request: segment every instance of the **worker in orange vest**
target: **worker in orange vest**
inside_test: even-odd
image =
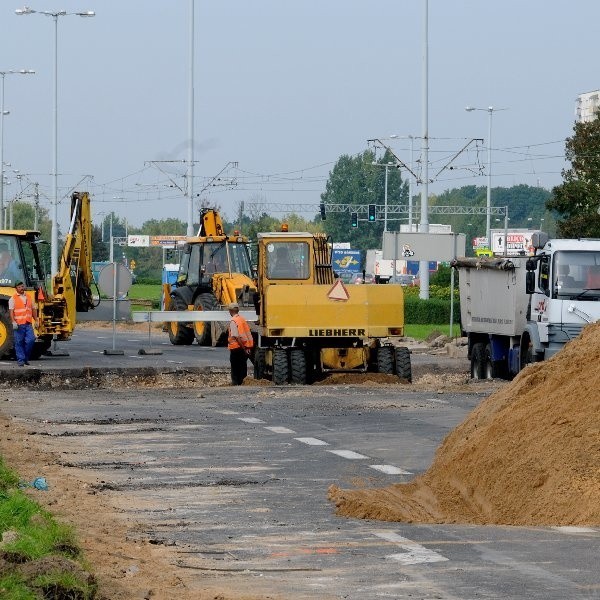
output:
[[[231,318],[228,331],[228,347],[230,352],[231,378],[233,385],[242,385],[244,379],[247,375],[247,360],[251,357],[252,349],[254,344],[249,325],[245,318],[239,314],[239,304],[234,302],[227,305]]]
[[[15,282],[15,293],[9,300],[9,310],[14,332],[14,344],[17,361],[20,367],[28,365],[35,341],[35,334],[33,328],[33,324],[37,324],[38,317],[37,313],[37,309],[32,299],[25,292],[25,287],[22,281]]]

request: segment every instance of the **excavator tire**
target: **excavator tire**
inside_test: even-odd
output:
[[[292,348],[290,351],[290,359],[291,383],[296,384],[307,384],[307,369],[306,356],[304,350],[300,348]]]
[[[190,327],[181,322],[172,321],[174,322],[169,322],[167,328],[170,341],[174,345],[191,345],[194,340],[194,330]],[[171,310],[178,311],[182,311],[187,310],[187,306],[181,297],[175,296],[171,305]]]
[[[254,357],[254,377],[256,380],[265,379],[266,355],[266,350],[263,348],[257,348]]]
[[[398,377],[412,383],[412,375],[410,353],[409,349],[403,346],[395,347],[395,370]]]
[[[209,322],[202,322],[198,321],[193,323],[194,331],[194,335],[198,345],[205,346],[211,346],[211,326]],[[215,296],[211,293],[203,293],[198,295],[193,306],[195,311],[213,311],[218,309],[218,304]]]
[[[377,349],[377,373],[394,374],[394,348],[390,346],[382,346]]]
[[[10,354],[14,346],[13,337],[13,330],[7,306],[0,306],[0,358]]]
[[[288,357],[286,349],[280,348],[275,348],[273,351],[273,383],[276,385],[283,385],[289,382],[290,373]]]

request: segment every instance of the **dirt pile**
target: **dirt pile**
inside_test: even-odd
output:
[[[340,515],[391,521],[435,523],[461,523],[523,525],[600,525],[600,322],[587,327],[579,338],[569,344],[549,361],[529,366],[512,382],[488,398],[448,435],[437,451],[431,468],[409,484],[398,484],[382,489],[343,490],[332,485],[329,495]]]

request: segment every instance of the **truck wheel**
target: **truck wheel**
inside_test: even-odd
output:
[[[300,348],[292,348],[290,352],[291,379],[291,383],[298,384],[307,384],[307,371],[306,356],[304,350]]]
[[[257,380],[264,379],[265,373],[265,366],[266,350],[263,348],[257,348],[254,357],[254,378]]]
[[[486,347],[486,378],[499,378],[506,379],[507,375],[505,372],[504,364],[500,361],[492,361],[492,353],[491,346],[489,343]]]
[[[394,348],[390,346],[382,346],[377,349],[377,373],[394,374]]]
[[[288,355],[286,350],[282,348],[275,348],[273,351],[273,382],[277,385],[283,385],[289,383],[289,368]]]
[[[192,328],[181,322],[168,322],[168,333],[170,341],[173,345],[191,345],[194,340],[194,332]],[[181,297],[175,296],[171,305],[171,310],[176,311],[182,311],[187,310],[187,306]]]
[[[471,377],[474,379],[486,379],[486,349],[483,343],[477,343],[473,345],[471,353]]]
[[[193,324],[194,335],[198,345],[205,346],[211,346],[211,326],[209,322],[196,321]],[[193,306],[195,311],[212,311],[217,310],[218,305],[215,296],[211,293],[203,293],[198,295]]]
[[[395,361],[396,373],[399,378],[407,380],[410,384],[412,381],[412,375],[410,353],[408,347],[395,347]]]
[[[13,330],[12,325],[8,311],[5,306],[0,306],[0,358],[11,353],[14,345],[13,340]]]

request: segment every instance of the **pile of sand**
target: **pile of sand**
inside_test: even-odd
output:
[[[600,525],[600,322],[587,327],[579,338],[569,344],[549,361],[529,366],[512,382],[490,397],[468,416],[466,420],[448,435],[437,451],[431,468],[409,484],[398,484],[382,489],[342,490],[332,485],[328,496],[336,505],[338,515],[393,521],[436,523],[463,523],[521,525]]]

